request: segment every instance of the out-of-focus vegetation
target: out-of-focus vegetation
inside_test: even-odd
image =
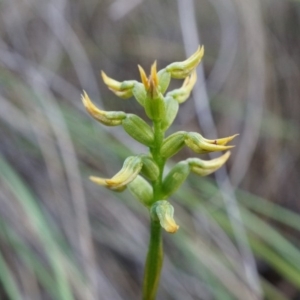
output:
[[[126,192],[113,194],[89,182],[89,174],[109,176],[116,173],[127,155],[145,151],[119,128],[106,128],[94,122],[85,112],[79,98],[83,88],[105,109],[115,109],[142,114],[141,108],[132,100],[121,100],[105,89],[98,75],[101,69],[117,80],[138,79],[137,63],[148,69],[156,58],[160,69],[171,62],[183,59],[194,51],[201,42],[205,47],[205,58],[198,74],[199,82],[192,98],[183,105],[173,129],[198,131],[208,138],[240,133],[228,167],[210,178],[199,178],[190,174],[189,180],[172,199],[180,229],[175,235],[165,235],[165,261],[158,299],[214,299],[227,300],[268,299],[273,300],[300,299],[299,199],[300,157],[299,130],[300,100],[300,5],[300,1],[188,0],[144,1],[140,0],[90,1],[46,0],[1,0],[0,5],[0,276],[1,299],[53,299],[58,300],[81,299],[140,299],[143,266],[148,240],[148,218],[145,209]],[[185,148],[174,158],[174,162],[189,155]]]

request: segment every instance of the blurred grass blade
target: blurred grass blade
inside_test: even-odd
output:
[[[265,199],[251,194],[243,191],[238,191],[238,197],[241,203],[252,210],[262,215],[264,215],[284,224],[299,231],[300,231],[300,215],[277,204],[269,201]]]
[[[18,288],[14,279],[11,272],[8,267],[1,252],[0,253],[0,279],[2,283],[3,287],[6,292],[8,296],[11,300],[21,300],[22,298]]]
[[[288,255],[281,256],[276,252],[276,248],[265,245],[265,239],[260,239],[256,236],[254,231],[249,237],[249,241],[252,248],[256,255],[263,259],[263,260],[267,262],[283,276],[300,289],[300,270],[295,269],[295,261],[288,262],[286,259],[288,259]],[[222,225],[223,228],[226,229],[228,234],[232,236],[232,229],[226,215],[221,211],[216,211],[212,215],[217,222]],[[247,221],[245,224],[247,228]]]
[[[281,274],[289,281],[293,284],[299,289],[300,287],[300,272],[294,268],[295,264],[289,264],[284,258],[279,255],[272,249],[266,245],[261,242],[260,240],[254,238],[250,240],[251,245],[256,254],[266,262],[267,262],[275,269]]]
[[[174,237],[177,246],[189,262],[189,268],[207,280],[210,280],[209,285],[213,294],[216,299],[250,299],[250,292],[247,286],[233,271],[214,251],[203,243],[201,243],[199,237],[190,239],[185,238],[188,236],[180,231]],[[211,275],[207,277],[205,273],[209,273]]]
[[[265,296],[266,300],[275,300],[273,299],[280,300],[289,300],[286,296],[279,291],[275,286],[263,278],[261,278],[261,282],[264,292],[265,292]]]
[[[1,239],[10,245],[13,250],[29,270],[36,275],[39,281],[44,288],[48,291],[50,295],[52,295],[54,299],[60,299],[60,295],[55,282],[52,277],[50,270],[45,266],[43,264],[38,256],[33,253],[30,249],[14,231],[2,220],[0,220],[1,225],[0,228]]]
[[[44,247],[45,252],[49,258],[52,268],[56,278],[56,287],[59,292],[60,298],[62,300],[72,300],[74,299],[69,285],[67,276],[62,263],[61,262],[61,256],[56,244],[47,225],[34,196],[12,167],[4,159],[0,154],[0,177],[5,182],[22,206],[28,218],[34,227]]]
[[[283,257],[293,265],[300,271],[300,265],[294,263],[300,260],[300,253],[299,249],[290,242],[282,235],[280,233],[258,217],[249,211],[241,207],[242,216],[246,226],[249,229],[271,247],[275,249]]]

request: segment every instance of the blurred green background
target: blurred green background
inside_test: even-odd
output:
[[[157,300],[185,299],[249,300],[268,299],[273,300],[300,299],[300,181],[300,141],[299,137],[300,91],[300,1],[284,0],[167,0],[163,1],[123,0],[108,1],[94,0],[0,0],[0,299],[103,300],[140,299],[144,260],[147,252],[149,219],[146,209],[127,193],[113,193],[88,181],[89,174],[110,177],[120,169],[125,158],[132,153],[140,153],[147,150],[125,134],[121,127],[106,128],[90,118],[83,107],[79,96],[84,88],[98,106],[107,110],[121,110],[145,117],[143,110],[133,99],[120,100],[105,87],[99,76],[101,69],[116,80],[139,79],[137,63],[149,70],[152,61],[157,60],[159,70],[174,61],[181,61],[194,52],[199,44],[206,46],[204,60],[198,70],[198,81],[192,97],[182,105],[178,116],[169,133],[179,130],[196,131],[211,139],[240,133],[228,165],[213,176],[204,178],[193,175],[171,199],[180,231],[174,235],[164,234],[165,261]],[[195,155],[185,148],[173,158],[173,162]],[[170,88],[179,87],[182,81],[173,80]]]

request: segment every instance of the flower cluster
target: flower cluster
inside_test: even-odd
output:
[[[187,100],[196,82],[197,77],[195,69],[202,59],[204,52],[204,47],[199,47],[195,53],[185,61],[172,63],[158,72],[156,62],[152,65],[149,77],[147,77],[143,68],[138,66],[142,82],[131,80],[120,82],[109,77],[102,71],[102,77],[104,82],[113,93],[122,98],[126,99],[133,96],[145,110],[146,114],[153,123],[152,128],[145,121],[135,114],[130,114],[120,111],[103,111],[95,106],[85,91],[82,96],[83,104],[90,115],[105,126],[123,126],[124,130],[133,138],[139,142],[149,147],[149,153],[141,154],[129,157],[125,160],[122,169],[112,178],[89,177],[92,181],[109,189],[120,192],[128,187],[132,194],[149,209],[151,218],[158,220],[163,228],[169,232],[176,232],[178,227],[173,218],[174,209],[167,200],[180,186],[186,179],[191,171],[203,177],[219,169],[228,159],[230,155],[229,151],[215,159],[208,161],[197,158],[190,158],[176,164],[164,178],[163,170],[166,160],[175,154],[185,146],[200,154],[218,151],[224,151],[234,147],[227,145],[236,135],[214,140],[205,139],[200,133],[180,131],[172,134],[165,138],[164,134],[173,122],[178,112],[179,105]],[[182,86],[178,89],[166,93],[170,82],[171,78],[184,79]]]

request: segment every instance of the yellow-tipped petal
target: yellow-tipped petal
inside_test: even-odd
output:
[[[124,191],[125,190],[127,186],[126,185],[118,187],[116,187],[108,186],[106,183],[106,179],[98,177],[92,176],[89,177],[91,181],[95,183],[105,187],[113,191],[120,192]]]
[[[168,232],[171,233],[175,233],[179,228],[179,227],[176,223],[173,217],[174,213],[174,209],[172,205],[167,201],[163,200],[162,200],[155,202],[151,208],[150,212],[153,219],[159,221],[161,226]]]
[[[97,184],[104,186],[112,190],[119,191],[121,191],[125,189],[128,183],[129,183],[135,179],[140,171],[142,167],[142,165],[141,158],[137,156],[129,156],[124,162],[122,169],[114,176],[110,179],[97,177],[93,176],[90,177],[90,180]]]
[[[112,92],[113,92],[119,97],[126,99],[132,97],[133,93],[132,94],[132,90],[136,82],[132,80],[130,81],[126,81],[120,82],[113,79],[107,76],[104,72],[105,71],[101,71],[101,74],[104,82]]]
[[[204,46],[201,46],[199,45],[195,53],[191,55],[188,59],[183,62],[184,63],[188,66],[189,66],[193,67],[196,63],[196,66],[201,60],[204,54]]]
[[[90,180],[95,183],[105,187],[109,189],[117,192],[121,192],[125,190],[126,189],[126,185],[119,187],[112,187],[107,185],[106,183],[106,179],[98,177],[92,176],[90,176]]]
[[[237,134],[227,137],[219,139],[211,140],[207,139],[203,139],[207,142],[211,144],[221,145],[225,145],[239,135],[240,134]]]
[[[159,93],[158,89],[159,81],[157,73],[157,65],[156,61],[152,64],[151,69],[151,70],[149,78],[147,78],[146,74],[143,68],[139,65],[138,64],[139,73],[140,71],[141,80],[146,90],[152,99],[157,97]]]
[[[184,102],[188,99],[193,88],[195,84],[197,79],[197,75],[195,69],[191,74],[190,76],[186,77],[181,88],[173,90],[167,94],[167,97],[171,96],[174,99],[180,104]]]
[[[122,83],[111,78],[107,76],[104,72],[105,71],[101,71],[102,78],[104,82],[108,87],[114,91],[121,91],[121,87]]]
[[[107,126],[114,126],[121,125],[124,118],[126,118],[126,114],[125,113],[120,111],[118,112],[108,112],[101,110],[95,106],[93,102],[91,100],[88,95],[84,90],[82,96],[81,94],[82,101],[88,113],[94,118],[98,121]]]
[[[223,151],[228,150],[234,147],[235,146],[232,146],[218,145],[214,143],[210,143],[206,141],[205,140],[199,133],[189,132],[186,136],[185,140],[185,144],[195,152],[201,154],[210,152]]]
[[[214,172],[218,169],[222,167],[226,162],[230,156],[230,151],[229,151],[224,154],[218,158],[207,161],[208,160],[203,160],[196,158],[192,158],[186,160],[191,168],[191,171],[201,176],[205,176],[210,174]]]
[[[99,185],[103,186],[107,186],[106,181],[106,180],[107,179],[98,177],[92,176],[90,176],[89,179],[93,182]]]
[[[150,89],[149,88],[149,84],[148,79],[144,70],[139,64],[138,67],[140,74],[141,80],[146,90]]]
[[[161,220],[161,226],[169,233],[174,233],[178,231],[179,227],[176,223],[174,219],[172,217],[168,216],[166,216],[163,220],[162,222]]]
[[[132,156],[127,158],[124,162],[122,169],[114,176],[110,179],[106,179],[106,182],[107,186],[114,187],[118,187],[126,185],[133,180],[134,180],[141,170],[142,166],[142,162],[140,157]]]
[[[183,84],[182,87],[188,89],[186,90],[191,91],[193,88],[197,80],[197,74],[195,70],[191,73],[192,74],[185,79]]]
[[[139,168],[135,169],[128,169],[127,172],[122,172],[121,174],[117,175],[116,175],[111,179],[107,179],[106,182],[108,186],[114,187],[118,187],[126,185],[136,178],[136,177],[139,173],[141,169],[142,165]]]
[[[157,61],[156,61],[152,64],[151,69],[151,78],[155,87],[159,86],[158,85],[158,81],[157,68]]]
[[[185,61],[172,63],[166,67],[166,70],[170,73],[173,78],[182,79],[188,76],[197,66],[200,62],[204,54],[204,49],[203,45],[202,47],[199,46],[196,52],[187,59]]]
[[[151,68],[151,72],[150,74],[149,81],[148,79],[149,85],[148,94],[149,94],[151,99],[157,98],[159,95],[158,84],[157,67],[156,61],[152,64]]]
[[[92,116],[97,119],[100,119],[105,118],[105,112],[96,107],[91,100],[88,95],[84,90],[82,96],[81,94],[82,101],[88,113]]]

